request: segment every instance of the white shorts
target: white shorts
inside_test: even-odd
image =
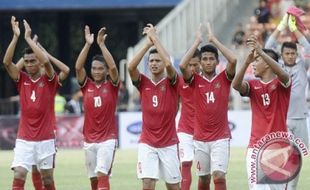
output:
[[[295,138],[300,138],[304,144],[305,144],[308,149],[309,147],[308,132],[307,123],[307,119],[305,118],[303,119],[287,119],[287,125],[289,132],[293,134]]]
[[[85,152],[85,162],[86,166],[87,174],[89,178],[96,177],[98,172],[100,172],[104,174],[109,175],[111,171],[114,159],[115,151],[116,151],[117,141],[116,139],[110,139],[100,143],[88,143],[84,142],[84,146],[83,148]]]
[[[220,171],[226,173],[227,171],[229,159],[230,149],[230,139],[221,139],[216,141],[206,142],[198,141],[194,140],[195,152],[194,161],[195,159],[196,165],[196,172],[198,176],[202,176],[210,174],[213,174],[214,171]]]
[[[11,168],[19,167],[23,167],[24,168],[28,171],[32,171],[32,165],[37,165],[38,169],[50,169],[54,168],[55,162],[55,157],[56,151],[55,140],[53,139],[41,141],[29,141],[18,139],[17,138],[14,150],[14,159]]]
[[[179,145],[179,153],[180,161],[182,162],[189,161],[193,161],[194,157],[194,146],[193,135],[190,135],[186,133],[180,132],[178,133],[177,134],[180,142]]]
[[[138,148],[138,156],[137,171],[137,175],[139,179],[147,178],[156,179],[162,178],[166,183],[171,184],[175,184],[181,182],[180,166],[180,162],[178,156],[178,145],[174,145],[166,147],[160,148],[155,148],[143,143],[139,143]]]
[[[253,165],[251,168],[251,162],[254,160],[251,158],[252,154],[253,148],[248,148],[247,153],[246,159],[246,163],[248,179],[249,190],[285,190],[287,185],[288,184],[259,184],[255,183],[252,177],[251,174],[254,175],[256,174],[255,171],[252,171]],[[257,171],[257,168],[256,169]]]

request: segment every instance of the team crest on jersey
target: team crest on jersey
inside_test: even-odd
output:
[[[160,87],[160,91],[165,91],[166,89],[165,85],[163,84],[161,85],[160,85],[159,89]]]
[[[276,89],[276,85],[274,84],[273,83],[270,87],[270,90],[275,90]]]
[[[42,81],[37,85],[41,88],[45,86],[45,85],[43,81]]]
[[[102,91],[102,93],[108,93],[108,90],[105,88],[103,88]]]
[[[217,89],[221,87],[221,86],[220,82],[216,82],[218,83],[215,83],[214,88],[218,88]]]

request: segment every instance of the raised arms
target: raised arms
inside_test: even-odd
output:
[[[85,44],[79,55],[75,65],[76,75],[77,79],[79,83],[80,84],[81,84],[85,81],[86,77],[86,72],[84,66],[86,61],[87,55],[91,46],[94,41],[94,34],[89,32],[91,31],[90,30],[88,26],[86,24],[84,31],[85,40]]]
[[[111,54],[107,48],[105,44],[105,41],[107,36],[106,32],[106,28],[104,27],[100,29],[97,36],[97,43],[99,46],[101,50],[103,56],[108,66],[109,70],[109,74],[113,83],[116,84],[117,84],[119,80],[119,76],[117,68],[114,60]]]

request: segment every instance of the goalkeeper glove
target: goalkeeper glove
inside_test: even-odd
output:
[[[290,15],[288,21],[289,28],[291,32],[293,32],[297,30],[296,21],[296,17],[292,15]]]

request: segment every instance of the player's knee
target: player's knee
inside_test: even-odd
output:
[[[175,184],[170,184],[166,183],[167,190],[180,190],[180,184],[179,183]]]
[[[155,189],[155,185],[156,181],[157,180],[149,178],[146,178],[142,179],[143,184],[143,188],[150,189]]]
[[[15,167],[14,170],[14,178],[17,179],[26,180],[26,176],[28,171],[24,168],[22,167]]]
[[[53,169],[48,169],[46,170],[41,170],[42,182],[43,180],[44,185],[51,184],[54,182],[53,175]]]
[[[45,185],[52,184],[54,182],[53,177],[52,175],[46,175],[42,177],[43,184]]]
[[[214,171],[212,175],[213,175],[213,179],[215,180],[220,179],[225,179],[225,173],[221,171]]]
[[[199,176],[199,179],[200,183],[205,184],[203,185],[207,185],[210,184],[211,176],[212,175],[206,175],[202,176]]]

